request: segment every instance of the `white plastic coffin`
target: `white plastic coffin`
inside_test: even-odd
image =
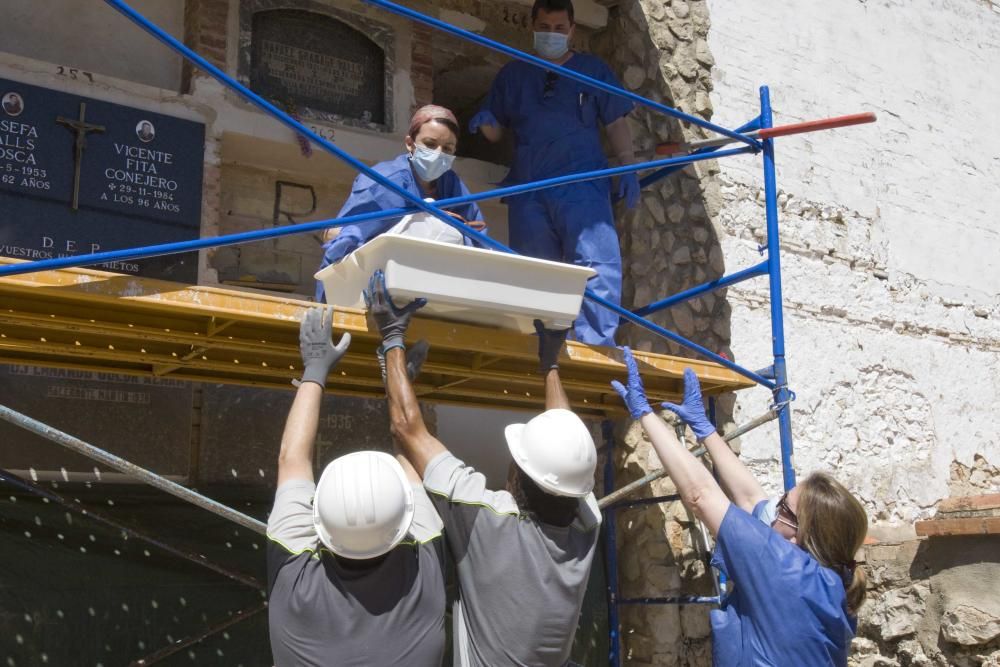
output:
[[[375,238],[342,260],[316,273],[314,278],[323,281],[328,303],[343,307],[365,308],[362,293],[376,269],[384,270],[388,291],[396,303],[404,304],[415,298],[424,297],[429,302],[421,311],[421,315],[534,333],[533,320],[537,318],[551,328],[569,328],[578,315],[587,279],[597,273],[590,268],[429,240],[386,233]]]

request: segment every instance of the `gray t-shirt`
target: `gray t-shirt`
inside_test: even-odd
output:
[[[424,474],[424,484],[445,526],[445,538],[455,561],[460,593],[454,609],[455,667],[561,667],[568,662],[599,534],[600,514],[592,494],[581,500],[576,521],[569,527],[548,526],[521,515],[513,497],[506,491],[487,491],[485,477],[446,452],[432,459]]]
[[[405,665],[416,667],[440,667],[445,647],[444,619],[446,602],[444,575],[444,547],[441,533],[442,523],[422,487],[414,486],[415,512],[409,535],[374,567],[358,570],[344,567],[319,541],[312,522],[312,502],[316,484],[305,480],[291,480],[279,486],[268,522],[268,549],[269,635],[276,667]]]

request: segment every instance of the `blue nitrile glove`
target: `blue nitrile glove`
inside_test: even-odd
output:
[[[647,414],[652,413],[652,409],[647,399],[637,365],[629,347],[625,346],[623,350],[625,363],[628,375],[627,382],[627,387],[622,385],[619,381],[614,380],[610,383],[624,401],[633,419],[638,419]]]
[[[673,412],[686,424],[691,428],[697,438],[701,440],[714,433],[716,429],[707,418],[703,402],[699,381],[694,371],[690,368],[686,368],[684,372],[684,398],[680,406],[667,402],[662,403],[662,407]]]
[[[633,172],[618,177],[617,188],[615,197],[615,201],[624,199],[627,209],[635,209],[639,204],[641,192],[637,173]]]
[[[539,357],[539,370],[544,373],[552,369],[558,368],[558,358],[565,343],[568,329],[556,330],[546,328],[540,319],[535,319],[533,323],[539,339],[538,351]]]
[[[395,347],[405,347],[404,341],[406,332],[412,313],[427,304],[427,300],[422,298],[416,299],[402,308],[396,307],[386,289],[383,270],[377,270],[370,279],[368,288],[363,295],[370,314],[374,320],[383,338],[382,348],[385,353]]]
[[[482,110],[473,116],[469,122],[468,128],[470,133],[474,134],[478,133],[480,127],[485,125],[488,126],[499,126],[500,124],[498,120],[492,112],[488,110]]]
[[[333,312],[332,308],[313,308],[307,311],[300,324],[300,351],[303,363],[303,371],[301,382],[313,382],[323,387],[330,370],[344,356],[351,341],[351,333],[344,333],[336,347],[332,342],[332,332]]]

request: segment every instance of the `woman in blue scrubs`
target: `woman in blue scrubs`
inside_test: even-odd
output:
[[[773,502],[707,420],[697,377],[691,369],[685,369],[685,391],[683,404],[663,403],[663,407],[677,414],[692,430],[710,453],[718,479],[682,445],[674,432],[649,406],[631,350],[625,348],[628,384],[612,383],[635,419],[639,419],[685,505],[700,519],[717,539],[712,564],[726,574],[733,586],[711,616],[714,665],[722,667],[791,666],[846,666],[850,643],[856,631],[856,614],[865,597],[866,578],[854,559],[867,533],[867,516],[859,500],[826,473],[813,473]]]
[[[457,148],[459,128],[455,115],[446,108],[434,105],[427,105],[417,110],[411,120],[409,129],[404,141],[406,151],[392,160],[376,164],[371,168],[417,197],[438,200],[470,194],[469,190],[451,168]],[[339,217],[410,206],[402,197],[364,175],[359,175],[354,181],[351,194],[339,212]],[[324,255],[319,269],[337,262],[368,241],[387,231],[399,222],[400,217],[381,220],[373,220],[341,228],[338,234],[324,244]],[[481,211],[474,202],[450,208],[449,213],[480,232],[486,228]],[[316,301],[326,301],[322,282],[317,280]]]

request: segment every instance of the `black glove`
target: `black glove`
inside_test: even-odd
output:
[[[405,347],[404,343],[405,335],[412,313],[425,305],[427,301],[423,298],[417,299],[402,308],[397,308],[390,298],[385,286],[385,278],[382,270],[377,270],[370,279],[368,288],[364,293],[364,299],[370,313],[383,338],[382,351],[387,352],[394,347]]]
[[[539,340],[539,365],[540,371],[544,373],[549,370],[558,368],[558,358],[564,345],[569,329],[557,330],[546,329],[540,319],[535,319],[534,324]]]
[[[337,345],[333,345],[332,336],[333,308],[313,308],[307,311],[300,324],[300,351],[303,363],[303,374],[300,382],[314,382],[325,388],[325,382],[330,370],[345,354],[351,341],[351,335],[345,332]]]

